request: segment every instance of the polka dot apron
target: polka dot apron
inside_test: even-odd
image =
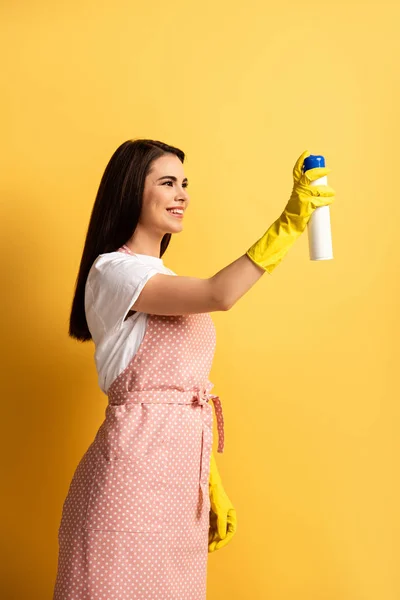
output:
[[[209,313],[173,316],[148,315],[146,331],[140,347],[128,365],[117,377],[109,388],[105,418],[74,474],[63,506],[61,523],[58,533],[59,548],[58,567],[53,600],[205,600],[210,501],[208,484],[213,437],[213,411],[209,400],[213,401],[218,427],[218,452],[223,452],[224,440],[222,407],[218,397],[209,393],[213,386],[208,378],[215,350],[215,328]],[[118,251],[131,252],[124,245]]]

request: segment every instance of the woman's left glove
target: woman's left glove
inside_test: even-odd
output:
[[[229,543],[236,531],[237,525],[236,512],[223,487],[213,452],[211,453],[210,468],[209,490],[210,498],[210,516],[209,539],[208,551],[209,553],[219,549]]]

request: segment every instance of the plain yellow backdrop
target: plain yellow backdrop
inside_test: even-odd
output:
[[[208,600],[400,600],[399,380],[399,196],[397,190],[399,154],[399,3],[394,1],[229,1],[193,3],[181,0],[143,2],[74,0],[62,4],[43,0],[2,4],[1,11],[1,199],[2,401],[1,405],[2,515],[2,599],[50,600],[57,566],[57,534],[63,502],[74,471],[104,418],[107,397],[98,388],[93,342],[82,344],[68,337],[67,330],[74,287],[92,206],[106,164],[121,142],[141,137],[158,139],[184,149],[191,201],[181,233],[173,236],[163,262],[178,274],[207,278],[243,254],[281,213],[291,193],[293,165],[303,150],[325,155],[337,200],[331,209],[334,261],[310,262],[306,232],[272,275],[265,275],[228,313],[211,313],[217,329],[217,346],[210,378],[224,406],[226,450],[216,456],[226,490],[237,510],[238,531],[228,546],[208,556]]]

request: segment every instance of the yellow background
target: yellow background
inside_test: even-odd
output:
[[[291,193],[293,164],[304,149],[323,155],[332,171],[327,180],[337,193],[331,212],[334,261],[310,262],[306,232],[271,276],[267,274],[228,312],[212,313],[217,330],[217,348],[210,378],[225,408],[226,452],[216,456],[225,487],[238,513],[238,531],[229,545],[209,556],[207,600],[396,600],[400,599],[399,436],[399,198],[397,188],[399,156],[399,3],[391,1],[217,2],[147,2],[73,0],[63,4],[48,1],[4,3],[1,9],[2,95],[1,193],[2,373],[2,528],[3,546],[1,597],[5,599],[51,599],[57,564],[57,534],[63,502],[75,468],[103,420],[107,397],[98,389],[92,343],[80,344],[66,335],[73,291],[93,202],[106,164],[115,150],[124,140],[142,137],[158,139],[184,149],[191,202],[181,234],[173,236],[163,262],[180,275],[208,277],[243,254],[281,213]]]

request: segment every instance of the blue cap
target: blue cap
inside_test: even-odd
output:
[[[307,157],[306,157],[303,164],[303,172],[304,172],[313,168],[321,167],[325,167],[325,160],[324,156],[320,155],[311,155]]]

